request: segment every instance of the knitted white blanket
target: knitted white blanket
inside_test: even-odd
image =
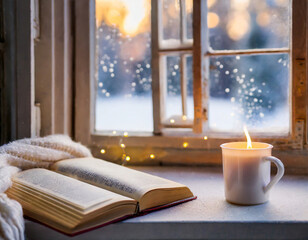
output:
[[[11,176],[20,171],[31,168],[49,168],[51,164],[57,161],[70,158],[87,157],[92,156],[91,152],[84,146],[71,140],[68,136],[62,135],[51,135],[46,137],[40,138],[24,139],[15,141],[0,147],[0,239],[9,240],[24,240],[24,222],[22,208],[18,202],[7,197],[7,196],[4,192],[12,185]]]

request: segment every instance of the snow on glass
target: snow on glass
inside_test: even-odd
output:
[[[185,74],[185,73],[181,73],[180,69],[180,65],[181,57],[178,55],[174,55],[165,57],[167,78],[166,87],[166,99],[165,103],[166,107],[166,119],[175,119],[179,116],[182,116],[182,110],[181,87],[181,74]],[[187,98],[186,102],[187,112],[185,116],[188,119],[193,119],[194,114],[193,111],[193,88],[192,65],[192,56],[188,54],[183,58],[185,59],[184,64],[186,65],[186,76],[185,76],[187,83]]]
[[[289,89],[289,54],[266,54],[262,55],[253,55],[231,56],[210,57],[210,87],[209,110],[209,127],[212,131],[225,132],[241,132],[242,127],[245,123],[251,132],[258,132],[287,134],[289,130]],[[289,48],[289,36],[290,0],[284,0],[235,0],[225,1],[209,0],[208,7],[209,47],[213,50],[231,50],[265,48]]]
[[[180,26],[182,21],[181,18],[181,6],[179,5],[183,4],[182,6],[185,10],[185,15],[183,21],[186,26],[186,36],[184,36],[188,39],[192,39],[193,32],[192,29],[192,22],[193,0],[186,0],[182,1],[176,0],[162,0],[162,27],[163,39],[166,40],[181,40],[181,35],[180,37],[181,31]]]
[[[288,133],[289,129],[289,58],[289,54],[272,54],[274,55],[232,56],[210,57],[210,88],[209,111],[209,126],[212,131],[220,131],[237,132],[241,131],[243,125],[247,125],[251,131],[260,132],[269,132]]]

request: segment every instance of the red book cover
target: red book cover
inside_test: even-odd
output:
[[[193,196],[195,197],[192,197],[180,200],[170,203],[147,209],[144,210],[135,214],[131,215],[124,216],[106,223],[93,227],[88,228],[78,232],[71,234],[66,233],[54,228],[49,226],[34,219],[29,217],[26,217],[26,218],[31,220],[40,224],[42,224],[57,231],[69,236],[74,236],[93,230],[98,228],[103,227],[107,225],[125,220],[130,218],[142,216],[146,215],[154,211],[160,210],[166,208],[167,208],[180,204],[197,199],[197,196]]]

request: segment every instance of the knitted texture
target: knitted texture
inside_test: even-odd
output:
[[[54,163],[60,160],[72,158],[91,157],[92,155],[89,149],[79,143],[72,141],[70,137],[63,135],[51,135],[46,137],[25,139],[15,141],[0,147],[0,240],[24,240],[24,222],[22,208],[18,202],[7,197],[5,192],[12,184],[11,177],[19,171],[32,168],[49,168]]]

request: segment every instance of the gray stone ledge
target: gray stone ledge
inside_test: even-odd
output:
[[[176,239],[308,239],[308,176],[284,176],[282,180],[271,190],[270,201],[262,205],[250,206],[239,206],[228,203],[224,200],[222,173],[220,169],[202,168],[172,167],[133,167],[136,169],[150,173],[183,183],[190,187],[194,194],[198,196],[199,199],[170,208],[154,212],[144,216],[131,219],[91,231],[72,238],[66,236],[40,224],[26,220],[26,235],[28,239],[50,239],[57,240],[72,239],[77,240],[84,239],[88,240],[97,239],[106,239],[110,240],[115,239]]]

